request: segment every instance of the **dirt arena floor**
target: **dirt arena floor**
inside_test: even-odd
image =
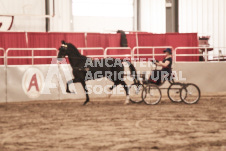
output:
[[[148,106],[144,104],[137,104],[123,105],[124,99],[115,98],[111,99],[94,99],[86,106],[81,105],[83,100],[48,101],[36,102],[14,103],[0,104],[0,151],[18,151],[22,150],[29,151],[65,151],[88,150],[96,151],[103,150],[118,150],[133,151],[137,150],[158,151],[156,150],[179,151],[185,150],[192,151],[200,151],[204,150],[219,151],[226,151],[226,97],[216,97],[203,97],[197,105],[176,104],[172,103],[165,97],[159,105],[153,106]]]

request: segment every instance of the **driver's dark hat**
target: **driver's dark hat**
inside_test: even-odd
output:
[[[164,53],[167,52],[171,54],[172,54],[172,50],[169,48],[168,48],[163,51]]]

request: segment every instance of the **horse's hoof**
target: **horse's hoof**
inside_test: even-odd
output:
[[[129,96],[127,96],[125,101],[124,105],[128,105],[130,103],[130,99]]]
[[[66,90],[67,93],[72,93],[68,90]]]
[[[85,101],[83,105],[85,106],[89,101]]]
[[[129,105],[131,103],[129,101],[125,101],[124,105]]]
[[[110,98],[112,95],[113,94],[108,94],[108,98]]]

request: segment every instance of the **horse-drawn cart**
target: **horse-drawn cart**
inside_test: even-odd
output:
[[[166,89],[168,97],[172,102],[177,103],[182,102],[182,101],[187,104],[193,104],[197,103],[200,99],[201,92],[198,86],[192,83],[187,83],[175,82],[173,76],[170,75],[168,76],[173,78],[163,78],[163,80],[158,83],[152,82],[145,80],[146,75],[144,74],[143,74],[140,76],[142,80],[142,83],[138,84],[132,84],[130,87],[129,91],[130,101],[134,103],[139,103],[144,101],[147,105],[154,105],[158,104],[161,100],[162,96],[162,91],[160,90]],[[160,87],[167,81],[164,79],[169,79],[167,80],[170,84],[170,86],[164,88]]]

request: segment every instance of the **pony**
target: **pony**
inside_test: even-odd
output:
[[[140,83],[137,77],[137,73],[135,68],[133,64],[127,60],[124,60],[112,58],[96,59],[94,60],[83,55],[81,55],[77,48],[72,44],[70,43],[66,43],[65,41],[61,41],[62,44],[59,50],[57,58],[59,62],[60,61],[67,56],[71,67],[74,78],[66,83],[66,92],[68,93],[72,93],[69,89],[69,85],[73,83],[80,83],[83,87],[86,94],[86,99],[83,105],[85,105],[89,102],[90,98],[89,100],[88,90],[86,85],[86,81],[90,80],[94,80],[100,78],[105,77],[112,81],[114,83],[112,87],[108,89],[113,90],[116,86],[121,84],[123,87],[126,93],[126,97],[125,104],[128,104],[130,100],[129,97],[129,89],[127,85],[123,79],[124,73],[124,67],[123,62],[127,62],[128,63],[132,78],[133,77],[134,84],[138,84]],[[97,75],[99,76],[94,76]]]

